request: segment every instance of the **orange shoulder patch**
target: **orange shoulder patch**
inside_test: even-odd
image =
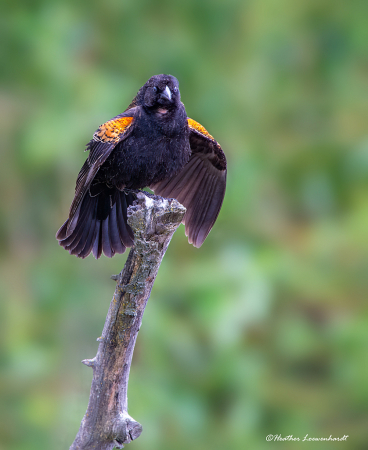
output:
[[[200,124],[192,119],[188,118],[188,124],[190,129],[193,129],[199,132],[205,136],[211,139],[211,140],[215,140],[212,135],[210,135],[206,129]]]
[[[94,136],[99,140],[103,142],[112,142],[116,143],[119,141],[120,137],[129,127],[133,121],[133,117],[120,117],[122,118],[113,119],[105,123],[99,127]]]

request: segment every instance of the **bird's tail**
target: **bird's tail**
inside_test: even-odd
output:
[[[87,257],[91,251],[97,260],[103,252],[106,256],[111,257],[116,253],[124,253],[127,247],[133,246],[134,235],[127,222],[127,209],[133,202],[135,198],[132,193],[126,193],[115,188],[111,188],[102,183],[94,186],[93,190],[88,190],[73,216],[68,218],[59,230],[56,235],[60,245],[70,252],[69,253],[81,258]]]

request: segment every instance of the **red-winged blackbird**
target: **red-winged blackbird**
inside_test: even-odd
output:
[[[133,233],[127,222],[127,209],[134,201],[134,194],[128,190],[141,189],[148,186],[158,195],[168,198],[175,198],[187,208],[183,221],[186,234],[193,246],[200,247],[210,231],[218,215],[223,201],[226,184],[226,158],[220,146],[202,125],[187,117],[184,106],[181,102],[177,79],[169,74],[152,76],[139,91],[126,111],[100,126],[86,148],[90,153],[77,178],[75,196],[70,209],[69,217],[58,231],[56,236],[62,246],[72,254],[84,259],[92,251],[95,258],[99,258],[102,252],[110,258],[116,253],[122,253],[133,244]]]

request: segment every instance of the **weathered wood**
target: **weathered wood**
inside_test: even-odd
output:
[[[128,209],[128,223],[132,227],[135,237],[135,243],[129,254],[123,271],[119,274],[115,291],[107,316],[96,357],[90,360],[84,360],[83,363],[93,368],[93,378],[88,407],[79,430],[70,450],[110,450],[114,448],[123,448],[123,444],[128,443],[140,436],[143,427],[127,413],[127,391],[129,374],[136,338],[141,325],[144,310],[160,265],[173,234],[181,222],[186,209],[175,200],[138,193],[136,204]]]

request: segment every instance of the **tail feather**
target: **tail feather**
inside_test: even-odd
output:
[[[102,253],[111,258],[116,253],[124,253],[127,247],[131,247],[134,242],[134,235],[131,229],[127,223],[127,208],[134,202],[134,197],[131,193],[127,194],[114,188],[110,188],[106,188],[93,197],[87,192],[74,216],[70,217],[62,226],[58,231],[56,235],[60,245],[73,254],[80,258],[84,258],[92,252],[95,258],[98,259]]]
[[[94,221],[91,225],[89,229],[88,235],[84,246],[83,248],[78,255],[80,258],[84,258],[88,256],[91,253],[94,241],[95,241],[96,235],[96,231],[97,221]]]
[[[112,248],[109,232],[109,220],[110,216],[109,216],[104,220],[102,222],[102,234],[101,232],[102,248],[103,252],[106,256],[111,258],[115,253],[115,252]]]
[[[87,230],[88,232],[88,226],[85,225],[91,213],[91,209],[92,205],[88,198],[87,200],[85,205],[79,216],[79,220],[76,224],[75,228],[71,234],[63,240],[63,245],[66,250],[73,250],[78,244]]]
[[[120,238],[122,242],[125,247],[129,247],[133,245],[134,235],[131,229],[127,223],[127,207],[132,204],[134,199],[131,193],[125,196],[119,195],[117,202],[119,206],[117,206],[117,221]]]
[[[93,255],[97,260],[101,256],[102,250],[101,230],[101,221],[97,221],[96,226],[96,236],[93,244],[92,251]]]
[[[70,254],[77,255],[79,255],[85,246],[86,242],[90,229],[87,227],[85,227],[83,231],[83,232],[78,240],[78,242],[67,248],[65,246],[66,250],[69,250]]]
[[[117,201],[113,206],[110,214],[109,227],[109,232],[111,243],[112,248],[114,248],[116,254],[117,253],[123,253],[125,250],[125,248],[120,237],[117,220],[117,215],[116,211],[117,207]]]

